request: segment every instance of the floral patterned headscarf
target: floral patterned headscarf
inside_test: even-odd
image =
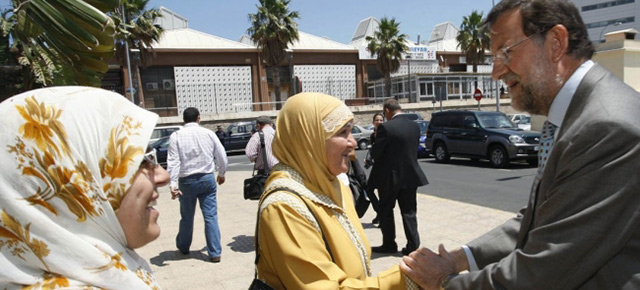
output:
[[[311,191],[328,195],[337,204],[342,206],[341,186],[336,176],[329,172],[325,141],[337,133],[345,124],[353,119],[353,114],[342,101],[334,97],[319,93],[300,93],[289,98],[281,109],[276,121],[276,134],[272,146],[273,154],[280,162],[293,168],[302,176],[305,184]]]
[[[126,247],[125,234],[115,214],[142,161],[145,150],[158,116],[136,106],[119,94],[96,88],[78,87],[53,87],[26,92],[8,99],[0,104],[1,131],[0,143],[0,289],[96,289],[159,289],[147,263],[133,251]]]

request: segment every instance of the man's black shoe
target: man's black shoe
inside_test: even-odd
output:
[[[389,246],[381,245],[383,246],[373,247],[371,248],[373,252],[380,253],[396,253],[397,251],[397,246]]]
[[[405,256],[409,255],[412,252],[416,250],[416,249],[411,250],[406,248],[407,247],[403,248],[402,247],[401,253]]]
[[[376,226],[379,224],[379,217],[377,216],[372,220],[372,224]]]

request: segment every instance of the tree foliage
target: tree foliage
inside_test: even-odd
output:
[[[246,31],[252,40],[261,50],[262,59],[267,67],[271,69],[273,79],[277,108],[280,108],[282,100],[281,95],[279,69],[279,64],[283,61],[286,54],[286,50],[290,44],[299,39],[298,26],[296,20],[300,18],[298,11],[289,11],[289,7],[290,0],[260,0],[260,6],[256,5],[257,9],[257,13],[247,15],[252,26]]]
[[[475,10],[469,15],[463,17],[463,21],[460,27],[460,29],[456,38],[459,47],[466,56],[467,63],[473,65],[473,72],[477,72],[477,65],[484,63],[485,54],[490,48],[490,36],[488,31],[482,27],[482,23],[483,13]]]
[[[23,72],[21,89],[26,90],[39,86],[75,84],[96,86],[100,84],[100,76],[109,69],[106,61],[113,56],[115,28],[114,21],[105,13],[113,10],[118,4],[118,0],[12,0],[13,9],[2,16],[2,42],[8,47],[1,47],[5,52],[1,61],[10,65],[14,62],[23,67]]]
[[[152,43],[158,41],[164,31],[163,27],[154,24],[155,20],[162,17],[161,11],[154,9],[146,9],[150,0],[123,0],[126,20],[122,16],[122,6],[118,6],[113,13],[110,13],[117,27],[116,40],[116,55],[122,65],[124,65],[126,58],[126,50],[125,41],[128,42],[129,49],[136,49],[140,50],[142,64],[146,65],[149,61],[152,51]]]
[[[408,47],[406,43],[408,35],[404,34],[401,34],[399,28],[400,22],[396,22],[395,18],[388,19],[387,17],[383,17],[380,22],[379,26],[373,37],[369,36],[365,37],[368,43],[367,48],[372,56],[377,55],[377,68],[383,73],[385,80],[385,99],[391,96],[391,73],[396,72],[400,66],[400,61],[402,58],[402,54],[408,51]]]

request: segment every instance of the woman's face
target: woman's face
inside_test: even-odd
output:
[[[384,120],[383,116],[378,114],[377,116],[376,114],[373,120],[373,122],[374,128],[376,128],[377,130],[378,125],[382,124],[384,121]]]
[[[160,233],[160,228],[157,222],[159,213],[152,207],[156,202],[159,196],[157,191],[157,187],[166,185],[170,178],[168,172],[160,166],[154,166],[143,161],[143,164],[135,175],[133,183],[127,191],[116,214],[125,234],[128,248],[135,249],[143,246],[156,239]]]
[[[353,121],[349,121],[331,137],[325,141],[326,153],[327,151],[328,168],[331,173],[336,176],[342,173],[346,173],[348,171],[349,153],[355,149],[356,142],[351,133],[351,130],[353,125]]]

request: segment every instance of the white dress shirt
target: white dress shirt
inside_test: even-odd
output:
[[[173,133],[170,137],[167,161],[167,168],[170,174],[171,180],[170,184],[171,188],[178,188],[178,178],[196,174],[209,173],[213,173],[215,168],[218,172],[218,176],[224,177],[227,168],[228,162],[225,149],[214,132],[198,125],[198,123],[192,122],[184,125],[182,129]]]

